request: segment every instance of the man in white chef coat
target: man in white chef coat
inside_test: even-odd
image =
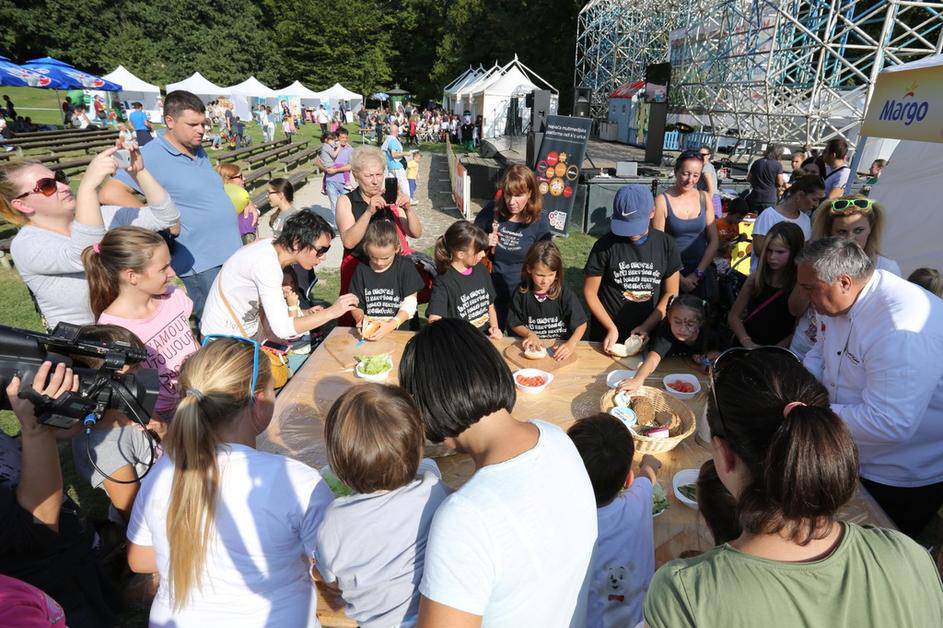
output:
[[[808,243],[798,259],[798,284],[820,316],[817,341],[804,360],[805,366],[827,387],[833,411],[845,420],[859,448],[861,481],[902,531],[915,537],[943,504],[943,301],[921,288],[887,272],[875,269],[871,260],[855,241],[832,237]]]

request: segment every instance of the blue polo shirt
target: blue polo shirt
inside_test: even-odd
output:
[[[222,265],[241,245],[236,213],[230,200],[224,190],[222,179],[214,170],[204,150],[200,147],[194,157],[172,146],[161,133],[156,139],[140,148],[147,169],[166,190],[179,209],[181,229],[171,248],[171,265],[179,276],[188,276]],[[119,170],[114,178],[139,191],[138,186],[124,170]]]
[[[135,131],[142,131],[147,130],[146,122],[148,118],[148,114],[142,110],[134,110],[129,114],[128,118]]]

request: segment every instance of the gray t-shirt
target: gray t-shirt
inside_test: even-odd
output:
[[[708,179],[712,180],[715,193],[718,188],[717,175],[716,170],[713,164],[709,162],[705,162],[703,166],[702,174],[696,185],[698,190],[706,191],[708,190],[707,181]]]
[[[422,577],[427,537],[435,512],[448,493],[435,462],[425,458],[420,464],[415,481],[395,490],[336,498],[328,508],[318,532],[315,556],[316,567],[326,582],[337,582],[347,606],[345,612],[363,628],[397,626],[415,621],[418,613],[419,599],[418,587]]]
[[[141,428],[135,425],[124,426],[114,425],[92,430],[89,435],[91,456],[101,471],[110,475],[125,465],[132,465],[139,476],[146,471],[151,460],[150,440]],[[91,464],[86,448],[86,435],[82,433],[72,439],[73,456],[76,470],[81,478],[89,482],[93,488],[99,488],[105,480],[104,475]],[[156,462],[158,455],[155,450],[154,461]]]
[[[337,148],[327,143],[321,145],[319,156],[322,166],[329,167],[333,167]]]
[[[132,225],[155,231],[168,228],[180,219],[179,210],[169,197],[161,206],[134,208],[103,205],[101,209],[104,226],[91,226],[73,222],[70,236],[28,225],[21,228],[11,243],[11,257],[21,277],[33,294],[50,329],[61,321],[82,325],[95,323],[90,307],[89,292],[82,261],[82,252],[102,239],[106,231],[121,226]]]

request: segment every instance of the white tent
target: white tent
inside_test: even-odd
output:
[[[235,110],[235,114],[244,120],[251,118],[251,109],[255,107],[257,101],[271,98],[275,98],[275,91],[261,83],[254,76],[250,76],[249,78],[238,84],[228,87]]]
[[[902,139],[891,155],[881,176],[870,192],[870,197],[878,200],[886,207],[888,213],[881,245],[882,254],[898,262],[905,277],[918,267],[943,268],[943,222],[940,218],[939,181],[943,166],[943,126],[941,108],[943,101],[943,55],[934,55],[917,61],[889,68],[879,76],[862,128],[862,135]],[[855,165],[861,159],[856,155]]]
[[[469,65],[469,68],[463,72],[457,77],[443,88],[442,107],[447,111],[452,111],[454,95],[453,89],[469,79],[470,76],[473,77],[477,76],[477,71]]]
[[[202,76],[199,72],[195,72],[194,74],[180,82],[169,84],[165,86],[166,92],[169,93],[176,90],[183,90],[191,92],[201,98],[205,103],[216,99],[221,96],[228,96],[230,93],[229,88],[218,86]]]
[[[340,104],[344,104],[346,110],[352,112],[356,112],[362,105],[363,100],[362,95],[352,91],[344,87],[339,83],[335,83],[333,86],[319,93],[322,99],[330,102],[333,109],[338,108]]]
[[[492,67],[478,75],[475,79],[468,82],[459,88],[455,88],[455,112],[460,114],[466,111],[470,111],[473,117],[478,114],[473,110],[472,94],[489,82],[490,79],[501,72],[501,68],[496,62]]]
[[[277,98],[286,97],[294,97],[299,99],[303,104],[317,106],[323,99],[322,94],[314,91],[306,87],[297,80],[291,84],[279,90],[274,91]]]
[[[508,118],[516,110],[521,120],[528,120],[530,116],[529,109],[525,104],[525,96],[539,88],[537,83],[541,82],[555,94],[557,90],[521,63],[516,55],[514,59],[485,81],[477,83],[477,88],[472,92],[473,114],[483,116],[483,137],[488,138],[500,137],[506,133]],[[516,105],[511,101],[516,100]]]
[[[114,71],[101,77],[107,80],[120,84],[122,88],[118,97],[130,111],[131,102],[141,102],[145,111],[149,114],[152,121],[157,122],[160,118],[160,113],[157,106],[157,101],[160,96],[160,86],[148,83],[133,74],[120,64]]]
[[[462,90],[475,82],[486,73],[482,65],[479,68],[468,71],[457,79],[448,87],[444,91],[445,108],[452,113],[462,113],[461,102],[460,103]]]

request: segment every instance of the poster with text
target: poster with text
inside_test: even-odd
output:
[[[581,170],[592,125],[592,120],[588,118],[551,115],[547,117],[546,128],[542,141],[535,170],[540,192],[543,198],[543,210],[547,215],[552,231],[558,235],[566,235]]]

